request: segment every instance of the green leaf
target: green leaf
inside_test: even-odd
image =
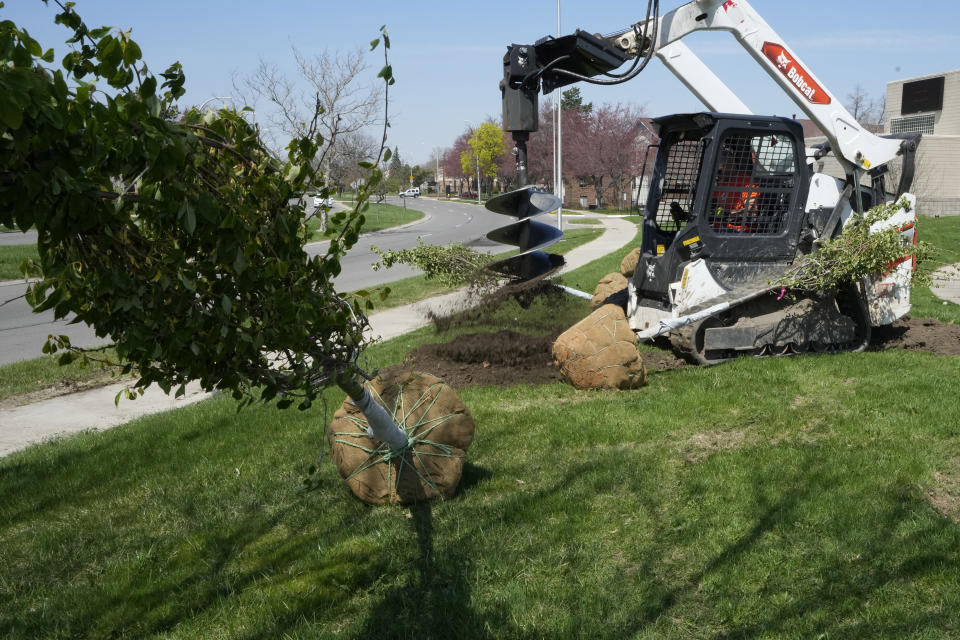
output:
[[[302,167],[298,165],[291,165],[288,169],[285,177],[286,181],[291,183],[297,180],[301,173]]]
[[[236,275],[239,275],[244,272],[249,264],[244,253],[242,249],[238,249],[235,259],[233,263],[233,270]]]
[[[13,130],[18,130],[22,124],[23,120],[23,110],[17,106],[8,92],[5,90],[0,93],[0,121],[9,128]]]
[[[376,49],[380,42],[379,38],[375,39],[370,42],[370,51],[372,51]]]
[[[123,60],[126,65],[132,65],[143,56],[140,48],[137,43],[131,40],[129,40],[124,43],[123,52]]]
[[[196,213],[192,204],[186,201],[181,207],[180,213],[183,219],[184,228],[187,232],[187,233],[192,235],[196,229]]]
[[[147,98],[152,97],[155,95],[157,84],[157,80],[153,76],[149,76],[144,80],[139,89],[139,93],[142,98]]]

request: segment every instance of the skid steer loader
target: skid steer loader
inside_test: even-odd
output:
[[[646,341],[665,336],[679,354],[694,362],[711,365],[742,354],[775,355],[813,351],[858,351],[868,346],[872,327],[888,324],[908,313],[912,261],[890,265],[889,272],[854,283],[835,293],[802,292],[791,296],[773,284],[801,257],[861,218],[856,215],[881,202],[903,203],[893,215],[870,231],[898,228],[904,246],[916,243],[916,200],[909,192],[919,136],[879,136],[866,132],[745,0],[696,0],[660,16],[658,0],[649,0],[646,18],[624,31],[602,38],[582,31],[560,38],[545,38],[532,45],[511,45],[504,57],[504,78],[501,83],[504,129],[513,131],[519,184],[526,184],[526,142],[537,121],[537,94],[578,81],[613,85],[635,78],[655,55],[707,106],[707,112],[666,116],[653,121],[659,141],[644,203],[638,202],[643,217],[641,255],[629,284],[626,308],[631,327]],[[817,149],[806,149],[801,124],[789,118],[756,115],[679,40],[695,31],[727,30],[824,133],[828,141]],[[847,173],[844,180],[813,172],[813,165],[831,151]],[[902,157],[901,180],[895,185],[887,185],[889,162]],[[632,59],[632,67],[618,74],[613,71]],[[550,262],[531,254],[531,264]]]

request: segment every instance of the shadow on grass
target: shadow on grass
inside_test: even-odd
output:
[[[693,465],[664,461],[646,448],[591,449],[579,456],[559,454],[553,468],[523,476],[524,459],[466,465],[458,498],[442,505],[417,504],[406,521],[396,508],[373,509],[347,498],[334,477],[307,499],[295,495],[288,475],[271,478],[270,467],[295,455],[288,450],[268,453],[274,435],[201,412],[175,434],[151,426],[37,452],[1,467],[0,600],[12,605],[0,614],[0,635],[7,637],[220,636],[242,638],[322,635],[329,624],[337,626],[345,638],[381,638],[688,637],[691,628],[702,638],[837,637],[848,639],[912,636],[947,637],[957,609],[934,610],[936,603],[956,597],[936,590],[954,585],[960,568],[960,537],[950,524],[932,514],[908,478],[862,483],[871,453],[837,453],[826,463],[817,448],[789,450],[785,455],[730,453]],[[266,456],[270,462],[254,471],[257,484],[247,484],[231,469],[206,469],[206,459],[252,462]],[[644,532],[624,531],[624,543],[596,543],[607,528],[643,526]],[[501,477],[527,478],[527,485],[489,487]],[[243,441],[237,450],[215,456],[225,441]],[[875,492],[858,505],[857,486],[869,486]],[[555,635],[537,625],[553,624],[552,618],[565,618]],[[511,590],[520,573],[531,576],[522,588]],[[715,479],[736,469],[731,486]],[[638,513],[648,516],[638,525],[623,524]],[[542,608],[543,618],[524,617],[533,608]],[[563,561],[552,565],[561,546],[567,548]],[[90,512],[105,512],[103,519],[84,520]],[[847,513],[863,509],[864,524]]]
[[[656,523],[651,546],[630,551],[631,566],[616,581],[594,585],[593,592],[576,576],[571,578],[571,589],[561,594],[548,594],[558,614],[579,610],[589,617],[593,601],[605,598],[609,603],[596,605],[594,619],[575,622],[561,633],[535,637],[587,637],[613,640],[627,637],[780,638],[808,637],[868,639],[927,633],[923,637],[951,637],[958,615],[936,597],[919,607],[909,599],[926,590],[934,590],[943,576],[945,591],[955,582],[960,563],[960,534],[946,520],[931,515],[914,487],[892,482],[882,490],[889,494],[876,513],[867,514],[868,523],[846,539],[841,522],[823,533],[823,549],[806,548],[803,563],[792,557],[779,577],[778,556],[793,550],[771,547],[770,539],[789,540],[791,531],[822,503],[831,501],[837,478],[811,455],[792,472],[782,468],[767,468],[753,473],[754,506],[744,528],[716,550],[674,572],[666,558],[695,554],[698,538],[710,544],[721,537],[717,530],[716,513],[702,512],[690,519],[665,517]],[[550,512],[561,515],[551,527],[571,528],[584,519],[592,497],[618,488],[624,480],[604,470],[618,463],[610,459],[571,466],[559,479],[534,493],[510,495],[494,508],[512,531],[552,501],[564,504]],[[647,493],[639,498],[643,510],[662,514],[664,505],[655,488],[635,477],[627,481],[630,490]],[[522,637],[508,622],[485,620],[497,637]],[[856,559],[836,553],[836,546],[856,548]],[[844,514],[828,514],[828,518],[844,519]],[[785,591],[791,597],[779,602]],[[467,634],[458,637],[487,637]]]
[[[435,545],[435,534],[432,507],[428,501],[411,505],[412,525],[416,536],[418,551],[415,572],[410,572],[405,580],[384,593],[372,610],[362,630],[354,638],[481,638],[517,637],[502,634],[502,621],[491,621],[473,609],[469,577],[472,573],[470,558],[448,546],[438,554]],[[493,636],[487,628],[492,624],[499,632]]]

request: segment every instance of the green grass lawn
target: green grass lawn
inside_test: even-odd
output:
[[[24,260],[31,258],[39,262],[39,256],[36,245],[12,245],[10,246],[0,246],[0,280],[7,280],[22,279],[23,275],[19,269]]]
[[[921,270],[928,272],[945,265],[960,262],[960,217],[927,218],[922,216],[918,222],[917,229],[919,239],[934,246],[933,260],[929,263],[920,265]],[[928,287],[915,286],[911,292],[912,317],[931,317],[955,324],[960,324],[960,305],[946,304],[931,293]]]
[[[457,498],[412,508],[367,506],[350,497],[328,459],[320,463],[319,488],[305,494],[295,490],[324,447],[323,430],[343,395],[333,391],[306,413],[257,406],[238,413],[224,396],[101,432],[45,443],[0,459],[0,638],[564,638],[637,639],[956,638],[960,627],[960,405],[960,358],[890,350],[859,354],[737,360],[715,368],[691,367],[651,375],[649,387],[629,392],[584,392],[563,384],[458,390],[477,423],[477,435]],[[587,302],[572,297],[522,307],[510,302],[476,330],[562,328],[587,314]],[[365,354],[370,369],[401,361],[410,348],[448,338],[426,328],[376,346]],[[571,287],[617,269],[621,255],[612,255],[565,276]],[[948,248],[960,222],[922,221],[922,237]]]
[[[114,381],[113,370],[93,361],[83,364],[81,360],[62,366],[56,363],[57,356],[44,356],[38,358],[0,366],[0,401],[11,397],[54,387],[69,391]],[[116,355],[114,349],[107,349],[104,353],[91,354],[99,359],[106,358],[115,359]]]
[[[960,408],[954,389],[960,374],[960,358],[891,352],[760,360],[747,358],[719,367],[684,369],[651,375],[649,387],[631,392],[582,392],[561,384],[459,390],[477,423],[477,436],[457,498],[415,508],[370,507],[351,498],[328,461],[322,463],[317,491],[296,492],[307,468],[323,449],[323,429],[343,395],[330,392],[326,404],[304,413],[256,407],[240,412],[224,397],[112,429],[36,446],[0,460],[0,635],[6,638],[651,638],[952,638],[960,624],[960,527],[931,507],[929,496],[960,477]],[[586,302],[571,298],[525,309],[507,304],[486,328],[562,325],[586,314]],[[430,328],[382,344],[368,353],[370,367],[398,362],[411,347],[438,339]]]
[[[423,218],[425,214],[417,209],[383,203],[368,203],[367,208],[364,213],[365,220],[361,233],[370,233],[414,222]],[[320,216],[310,217],[307,226],[308,230],[311,234],[313,240],[322,240],[325,236],[320,230]],[[345,202],[345,206],[352,207],[352,203]],[[336,228],[332,225],[331,230]]]

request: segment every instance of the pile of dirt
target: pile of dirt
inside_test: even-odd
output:
[[[873,328],[870,350],[877,351],[892,349],[901,349],[949,356],[960,355],[960,325],[945,325],[934,319],[905,317],[886,327]]]
[[[455,389],[477,385],[511,386],[518,384],[546,384],[562,380],[560,373],[553,363],[551,349],[558,332],[540,336],[528,336],[509,330],[501,330],[491,333],[474,333],[459,336],[448,343],[437,343],[424,345],[410,352],[401,367],[428,372],[439,377]]]
[[[424,345],[410,352],[402,366],[410,367],[439,376],[455,389],[477,385],[508,386],[523,384],[537,385],[561,381],[561,374],[552,361],[551,349],[554,341],[567,327],[558,327],[555,318],[545,317],[532,319],[528,316],[518,328],[533,333],[525,335],[508,328],[484,332],[463,334],[450,341]],[[936,320],[912,318],[908,316],[888,327],[874,328],[870,351],[901,349],[948,356],[960,354],[960,326],[943,324]],[[435,326],[440,336],[451,329],[485,325],[505,300],[515,299],[524,306],[540,296],[566,296],[555,288],[542,282],[520,289],[498,291],[487,303],[453,317],[435,318]],[[643,362],[649,373],[668,371],[688,366],[667,348],[642,351]]]

